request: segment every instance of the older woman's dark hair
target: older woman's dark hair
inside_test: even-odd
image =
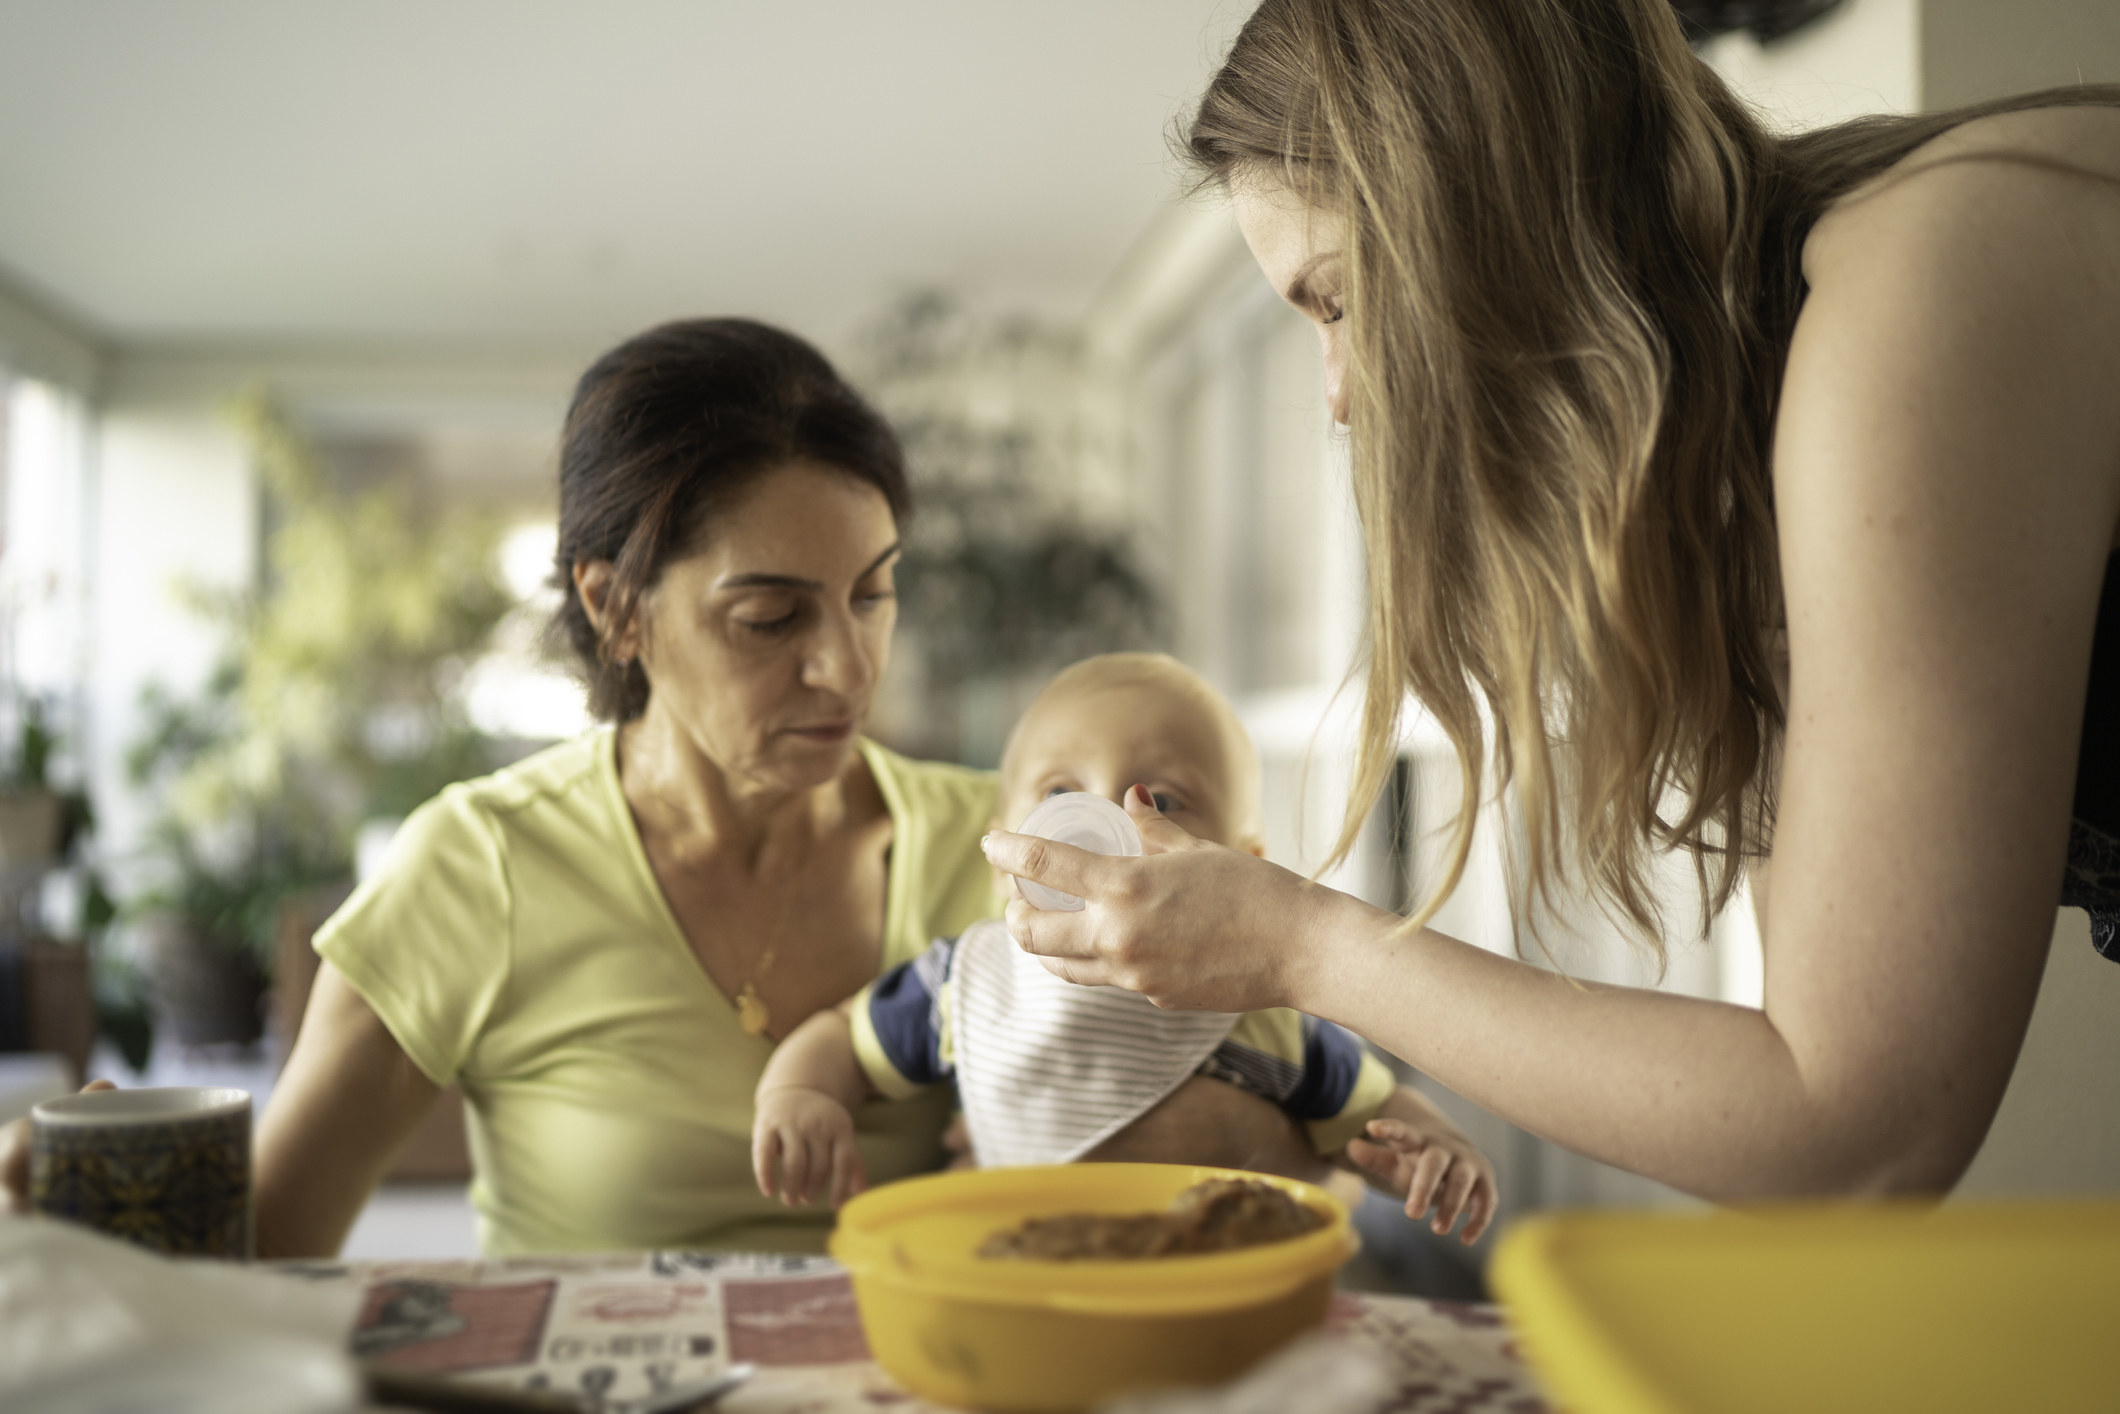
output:
[[[631,720],[645,709],[651,686],[638,660],[618,660],[612,649],[665,567],[700,544],[717,513],[766,472],[797,462],[827,466],[878,488],[901,523],[911,508],[902,450],[890,426],[804,340],[743,318],[668,322],[631,339],[598,358],[578,382],[564,427],[560,465],[560,514],[557,577],[564,598],[555,622],[583,662],[593,714],[608,720]],[[601,636],[588,617],[573,581],[574,565],[606,560],[613,568]]]

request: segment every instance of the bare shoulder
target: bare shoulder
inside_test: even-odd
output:
[[[1919,148],[1898,165],[1912,172],[1944,164],[1961,157],[1990,154],[2025,154],[2120,179],[2120,107],[2099,104],[2041,108],[1989,115],[1960,124]]]
[[[1998,114],[1969,121],[1935,138],[1835,204],[1815,225],[1804,251],[1805,274],[1814,287],[1844,269],[1895,257],[1910,248],[1971,253],[1986,249],[2004,259],[2025,241],[2070,248],[2083,272],[2120,273],[2120,246],[2111,237],[2120,230],[2120,107],[2084,106]]]
[[[1818,222],[1803,252],[1809,294],[1787,368],[1782,421],[1845,430],[1850,416],[1880,436],[1896,423],[1902,439],[1934,444],[1922,480],[1932,488],[1956,473],[2016,478],[2028,465],[2073,483],[2066,498],[2082,509],[2109,506],[2120,489],[2120,273],[2120,108],[2038,109],[1977,119],[1940,136],[1838,204]],[[1777,457],[1777,481],[1801,474],[1809,459]]]

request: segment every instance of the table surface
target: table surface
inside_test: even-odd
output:
[[[938,1408],[903,1392],[869,1357],[846,1276],[834,1262],[813,1256],[660,1252],[625,1256],[442,1262],[291,1264],[282,1269],[313,1282],[355,1284],[362,1292],[352,1344],[355,1354],[404,1371],[481,1379],[618,1400],[702,1379],[735,1362],[754,1362],[758,1375],[715,1407],[727,1414],[826,1414],[885,1409],[911,1414]],[[1324,1339],[1370,1353],[1378,1392],[1343,1414],[1544,1414],[1547,1408],[1497,1307],[1339,1292]]]

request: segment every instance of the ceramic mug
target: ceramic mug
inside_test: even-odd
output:
[[[243,1090],[215,1087],[171,1087],[87,1092],[41,1103],[32,1110],[31,1202],[38,1214],[74,1222],[170,1256],[248,1259],[252,1249],[251,1180],[251,1096]]]

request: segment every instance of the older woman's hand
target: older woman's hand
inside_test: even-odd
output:
[[[1084,898],[1087,906],[1079,912],[1045,911],[1017,899],[1008,905],[1007,922],[1013,939],[1057,975],[1085,985],[1118,985],[1141,993],[1161,1007],[1235,1012],[1301,1005],[1335,932],[1330,920],[1342,906],[1366,906],[1261,859],[1193,837],[1160,814],[1139,787],[1128,792],[1125,806],[1142,833],[1145,852],[1141,858],[1103,856],[1035,837],[996,831],[985,839],[986,857],[1001,870]]]
[[[18,1214],[28,1212],[30,1205],[32,1125],[26,1116],[0,1127],[0,1213]],[[111,1081],[98,1079],[89,1082],[80,1093],[116,1088]]]

